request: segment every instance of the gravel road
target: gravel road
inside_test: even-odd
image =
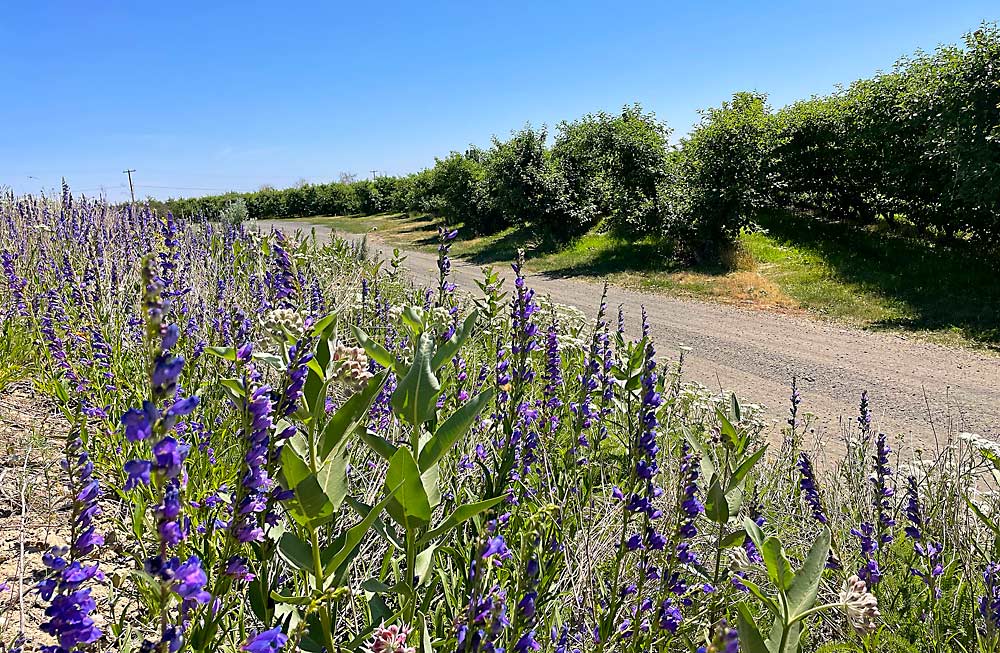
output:
[[[815,414],[815,435],[826,445],[840,449],[842,425],[855,418],[860,390],[867,389],[878,428],[889,434],[902,437],[908,449],[933,448],[936,442],[943,442],[949,432],[969,431],[1000,440],[1000,356],[946,347],[891,333],[864,331],[816,319],[639,292],[611,286],[607,296],[612,313],[619,304],[624,305],[629,327],[637,331],[641,307],[646,306],[659,355],[674,357],[681,344],[692,349],[686,354],[685,377],[710,387],[730,389],[746,400],[767,405],[769,414],[778,423],[787,417],[790,377],[797,376],[802,400],[800,410]],[[531,273],[526,278],[537,293],[550,295],[553,301],[578,307],[591,317],[597,313],[602,287],[601,281]],[[436,255],[427,252],[407,251],[405,264],[418,284],[437,283]],[[482,277],[479,266],[455,259],[452,267],[454,280],[460,288],[477,292],[475,280]],[[276,225],[291,233],[304,227],[301,223],[260,222],[262,230]],[[393,250],[370,233],[369,244],[388,258]],[[330,228],[316,227],[318,239],[328,237]],[[506,286],[512,286],[512,271],[503,265],[508,278]]]

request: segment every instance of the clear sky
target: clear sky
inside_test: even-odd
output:
[[[433,164],[433,158],[473,143],[487,145],[492,134],[504,135],[526,123],[551,126],[595,110],[613,111],[636,100],[670,124],[675,138],[691,129],[699,108],[716,105],[738,90],[766,91],[776,107],[890,67],[901,54],[955,42],[983,20],[1000,20],[998,0],[896,0],[655,2],[329,2],[7,2],[0,18],[0,183],[23,193],[54,187],[64,175],[75,190],[97,193],[102,186],[111,200],[128,196],[123,169],[134,167],[137,196],[164,197],[292,185],[298,180],[329,181],[342,171],[404,173]]]

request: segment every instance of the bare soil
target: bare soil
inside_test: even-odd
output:
[[[846,427],[856,416],[860,392],[867,389],[878,429],[900,439],[909,451],[933,451],[944,445],[950,434],[966,431],[1000,440],[1000,357],[988,353],[948,347],[894,333],[859,330],[808,316],[651,294],[610,286],[608,302],[612,314],[623,304],[630,332],[638,333],[641,308],[646,308],[659,355],[675,359],[682,345],[692,349],[685,356],[685,377],[711,387],[735,391],[740,398],[766,405],[776,425],[782,425],[787,417],[791,378],[796,376],[802,399],[800,411],[814,414],[813,437],[836,448]],[[602,290],[601,282],[531,273],[527,281],[538,293],[549,295],[553,301],[575,306],[592,316],[597,314]],[[435,284],[438,276],[435,254],[410,250],[404,264],[418,284]],[[462,290],[476,291],[475,280],[483,278],[480,267],[461,260],[452,261],[452,277]],[[385,258],[391,257],[392,250],[371,233],[367,242]],[[299,223],[261,222],[260,228],[278,227],[291,233],[303,226]],[[504,287],[511,288],[513,275],[508,266],[496,266],[508,279]],[[329,237],[331,229],[316,225],[317,238]],[[361,238],[347,234],[337,234],[347,238]]]
[[[52,546],[65,544],[68,536],[69,500],[59,459],[68,425],[52,404],[38,397],[27,382],[7,386],[0,394],[0,581],[9,588],[0,593],[0,642],[9,643],[22,631],[31,641],[49,643],[37,629],[38,624],[43,622],[45,606],[33,588],[46,574],[41,555]]]

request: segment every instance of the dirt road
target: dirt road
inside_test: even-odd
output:
[[[802,400],[800,410],[816,414],[816,434],[835,447],[840,440],[841,422],[855,419],[860,390],[867,389],[879,429],[903,437],[908,449],[932,448],[950,432],[970,431],[1000,440],[1000,358],[988,354],[949,348],[894,334],[864,331],[808,318],[651,294],[611,287],[607,299],[612,311],[623,304],[630,329],[637,330],[642,305],[646,307],[659,355],[674,357],[680,344],[693,348],[686,356],[686,378],[717,389],[720,385],[748,401],[765,404],[776,422],[787,418],[790,379],[796,375]],[[592,317],[600,306],[601,282],[531,273],[526,277],[537,293],[550,295],[553,301],[578,307]],[[408,250],[405,265],[419,284],[436,283],[437,276],[435,254]],[[456,259],[452,268],[455,281],[462,290],[477,291],[475,280],[483,278],[479,267]],[[371,233],[368,244],[388,258],[393,252]],[[304,227],[301,223],[261,223],[261,229],[273,224],[291,232]],[[329,228],[317,227],[318,238],[329,236]],[[502,268],[512,278],[508,265]]]

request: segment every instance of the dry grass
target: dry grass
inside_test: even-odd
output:
[[[65,544],[68,536],[68,495],[61,482],[62,473],[58,453],[68,430],[68,425],[51,403],[40,399],[27,383],[21,382],[6,387],[0,395],[0,455],[2,459],[0,470],[0,582],[6,583],[11,589],[0,594],[0,641],[11,641],[20,631],[36,642],[41,635],[36,626],[44,620],[44,607],[33,587],[46,573],[41,556],[51,546]]]

